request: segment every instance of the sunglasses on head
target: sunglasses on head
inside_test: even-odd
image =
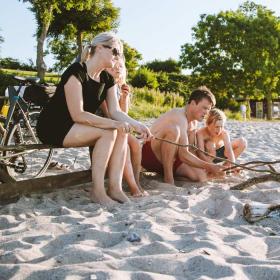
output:
[[[118,57],[121,55],[117,48],[114,48],[110,46],[106,45],[101,45],[105,48],[113,50],[112,51],[113,56]]]

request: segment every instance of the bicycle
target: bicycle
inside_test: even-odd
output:
[[[32,103],[32,100],[26,100],[21,94],[23,87],[30,85],[39,85],[39,78],[26,78],[15,76],[14,78],[19,82],[19,86],[16,88],[12,86],[8,86],[8,96],[1,98],[9,101],[7,116],[0,116],[0,122],[4,123],[0,129],[0,134],[2,131],[2,138],[0,142],[2,148],[2,154],[0,154],[0,165],[8,175],[9,178],[13,181],[35,178],[40,176],[47,170],[53,154],[53,149],[49,147],[45,149],[36,149],[36,145],[34,149],[17,152],[12,149],[10,150],[5,150],[4,147],[15,147],[19,145],[26,145],[40,144],[40,142],[36,135],[36,129],[35,129],[38,117],[40,113],[40,108]]]

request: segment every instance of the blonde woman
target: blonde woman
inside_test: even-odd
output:
[[[118,100],[116,94],[117,87],[112,76],[108,72],[104,71],[107,68],[112,68],[122,54],[122,44],[115,34],[106,32],[98,35],[94,38],[89,46],[84,49],[81,59],[81,63],[77,62],[69,66],[63,74],[60,82],[54,95],[48,104],[43,110],[40,115],[37,126],[37,132],[40,139],[43,143],[64,147],[94,146],[92,154],[92,176],[93,184],[91,190],[91,197],[92,201],[105,205],[110,205],[115,204],[115,201],[121,202],[125,202],[129,200],[122,189],[122,179],[124,166],[126,157],[127,135],[131,130],[135,130],[139,135],[145,139],[149,139],[151,134],[148,128],[139,122],[131,118],[120,109]],[[96,110],[104,100],[106,100],[109,113],[112,119],[105,118],[95,115]],[[107,193],[104,186],[104,177],[107,168],[109,179],[109,188]]]
[[[127,154],[126,161],[124,169],[124,175],[123,177],[126,181],[132,195],[133,196],[137,197],[149,194],[143,190],[140,184],[139,175],[140,177],[141,163],[141,145],[139,141],[136,137],[132,135],[128,135],[128,139]],[[121,110],[127,114],[129,109],[130,99],[131,96],[130,89],[126,82],[127,71],[125,65],[125,61],[124,57],[120,57],[113,68],[106,69],[112,75],[115,80],[117,84],[117,96]],[[101,106],[103,114],[107,117],[110,117],[106,103],[106,101],[104,101]]]
[[[214,107],[209,113],[206,119],[206,126],[198,130],[197,135],[197,144],[199,149],[207,152],[214,156],[230,160],[230,161],[234,162],[246,148],[247,144],[246,140],[243,137],[232,141],[231,142],[229,132],[225,129],[226,115],[220,110]],[[209,162],[217,163],[223,160],[214,159],[206,155],[202,152],[198,151],[198,156],[203,160]],[[227,162],[225,165],[229,165]]]

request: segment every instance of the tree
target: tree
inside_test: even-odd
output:
[[[0,35],[0,45],[4,42],[4,38]],[[0,50],[1,52],[1,48],[0,46]],[[0,30],[1,32],[1,28]]]
[[[125,42],[123,41],[124,52],[126,68],[128,72],[128,76],[131,77],[134,75],[136,70],[139,66],[139,61],[143,60],[142,59],[142,55],[134,48],[130,46]]]
[[[259,98],[266,97],[269,104],[279,85],[280,77],[280,19],[274,15],[274,13],[263,6],[250,2],[246,2],[235,11],[229,11],[221,12],[216,15],[202,15],[196,27],[193,28],[194,44],[186,44],[182,46],[182,53],[180,57],[182,67],[193,70],[193,74],[197,81],[208,84],[213,89],[219,92],[219,98],[222,100],[230,100],[233,94],[245,98]],[[269,106],[268,117],[271,120],[271,106]]]
[[[50,26],[49,31],[49,36],[55,38],[63,34],[68,41],[75,39],[78,50],[78,54],[81,54],[83,46],[83,41],[89,41],[96,35],[101,32],[112,30],[118,26],[119,8],[114,7],[111,0],[92,0],[90,1],[85,1],[85,2],[82,8],[79,6],[74,6],[69,9],[61,7],[59,11],[54,12],[54,18]],[[65,29],[68,31],[65,34]]]
[[[144,67],[139,69],[138,69],[134,75],[131,80],[131,85],[139,88],[146,87],[150,89],[156,89],[158,86],[157,78],[155,73],[148,69]]]
[[[80,0],[22,0],[22,2],[27,2],[31,4],[30,10],[34,13],[37,23],[37,54],[36,63],[38,75],[42,81],[45,75],[46,69],[46,65],[44,61],[44,43],[46,39],[49,29],[50,25],[54,18],[54,13],[60,14],[63,7],[63,10],[68,10],[74,7],[78,7],[76,8],[82,10],[89,4],[95,0],[86,0],[88,1]]]
[[[181,73],[181,67],[179,63],[175,60],[171,58],[168,59],[164,61],[158,60],[156,59],[151,62],[146,63],[144,66],[155,72],[159,72],[174,73]]]

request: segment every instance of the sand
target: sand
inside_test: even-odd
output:
[[[176,186],[163,183],[160,177],[149,174],[142,177],[141,182],[151,196],[142,198],[131,198],[131,202],[109,209],[90,202],[88,196],[89,184],[61,190],[46,194],[34,194],[28,197],[23,197],[15,203],[3,206],[0,210],[0,279],[131,279],[135,280],[166,279],[280,279],[280,218],[275,215],[253,224],[246,222],[243,217],[242,210],[245,202],[280,203],[279,183],[271,182],[263,183],[243,191],[229,191],[230,187],[255,175],[250,171],[239,176],[209,182],[203,185],[187,182],[176,181]],[[248,141],[248,149],[240,159],[240,162],[255,160],[280,160],[280,122],[229,122],[227,126],[233,138],[244,136]],[[56,156],[76,170],[89,167],[87,149],[69,149],[65,151],[59,151]]]

